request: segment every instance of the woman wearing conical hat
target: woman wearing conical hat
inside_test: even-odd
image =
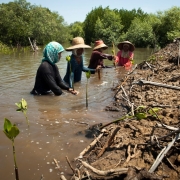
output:
[[[82,71],[87,72],[87,71],[91,71],[91,73],[95,73],[96,69],[100,68],[99,67],[95,68],[88,68],[84,66],[83,59],[83,55],[84,49],[88,48],[92,48],[90,46],[85,44],[84,41],[85,40],[81,37],[74,37],[72,41],[72,46],[71,46],[67,48],[66,47],[66,51],[72,51],[69,62],[67,64],[67,68],[66,73],[64,77],[64,81],[69,84],[70,87],[73,88],[73,83],[81,81],[82,73]]]
[[[95,43],[93,51],[91,55],[90,61],[89,64],[89,66],[87,67],[91,68],[95,68],[99,65],[103,68],[105,68],[109,66],[105,66],[103,60],[103,59],[107,59],[111,61],[115,58],[114,57],[113,55],[103,53],[103,51],[107,49],[109,47],[101,40],[97,40],[99,41],[95,41]]]
[[[118,61],[115,63],[119,66],[125,66],[125,68],[127,64],[132,65],[131,61],[133,60],[134,54],[133,52],[135,48],[133,44],[131,42],[127,41],[122,41],[124,42],[119,43],[117,46],[119,50],[117,54],[118,58]]]

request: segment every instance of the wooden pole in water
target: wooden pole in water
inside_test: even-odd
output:
[[[28,38],[30,43],[33,51],[35,51],[33,47],[32,43],[29,37]]]

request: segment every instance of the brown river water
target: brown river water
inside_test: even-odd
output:
[[[91,143],[92,139],[85,137],[84,130],[88,129],[89,126],[99,123],[105,123],[114,120],[113,115],[116,112],[108,112],[104,111],[105,106],[109,105],[113,100],[114,92],[110,89],[114,86],[116,86],[119,81],[120,77],[124,76],[126,72],[123,68],[107,68],[101,70],[101,79],[99,79],[97,74],[91,75],[91,76],[88,82],[88,106],[86,109],[86,78],[85,73],[83,73],[81,82],[75,84],[75,89],[81,92],[76,96],[75,96],[66,92],[61,96],[54,96],[50,95],[44,96],[34,96],[29,93],[33,89],[36,72],[42,58],[42,49],[35,53],[30,51],[14,53],[9,55],[0,54],[0,126],[2,130],[0,132],[0,180],[15,180],[13,153],[11,141],[6,137],[3,131],[4,118],[9,119],[12,123],[17,125],[21,133],[15,138],[15,145],[16,157],[20,180],[54,180],[59,179],[59,174],[63,172],[66,178],[70,177],[71,169],[70,169],[66,160],[66,155],[73,165],[72,160],[79,155],[79,153]],[[28,104],[27,114],[30,124],[29,129],[24,114],[16,111],[17,108],[15,103],[19,102],[22,98],[26,100]],[[146,59],[151,53],[152,49],[136,49],[134,58],[138,63]],[[58,65],[62,79],[64,77],[66,70],[66,62],[65,58],[70,52],[63,52],[62,57]],[[86,50],[84,63],[87,67],[90,56],[92,50]],[[53,159],[57,160],[60,166],[60,170],[54,168],[56,167]],[[113,66],[111,61],[105,60],[105,64],[108,65]],[[111,53],[110,47],[107,53]],[[120,117],[122,115],[118,112]]]

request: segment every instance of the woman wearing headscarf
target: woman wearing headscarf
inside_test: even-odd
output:
[[[48,94],[53,93],[56,95],[60,95],[63,93],[62,90],[63,89],[68,91],[73,94],[77,94],[77,92],[67,86],[64,82],[61,77],[57,66],[56,63],[60,61],[61,55],[61,54],[64,50],[63,46],[57,42],[55,42],[53,41],[46,45],[46,46],[43,51],[43,58],[41,63],[37,71],[36,75],[35,84],[33,89],[31,92],[31,94],[36,95],[44,95]]]
[[[118,58],[118,60],[116,62],[118,66],[132,66],[131,60],[132,62],[134,55],[134,53],[133,52],[135,48],[133,44],[131,42],[127,41],[122,41],[124,42],[119,43],[117,46],[119,50],[117,54]]]
[[[102,60],[107,59],[111,61],[115,59],[116,58],[112,55],[103,53],[103,51],[107,49],[108,47],[102,40],[99,40],[95,41],[95,43],[93,51],[91,55],[91,56],[88,68],[95,68],[99,66],[102,68],[104,68],[109,67],[104,65],[104,61]]]
[[[72,41],[72,46],[71,46],[67,48],[66,47],[66,51],[72,51],[72,53],[69,60],[67,64],[67,68],[66,73],[64,77],[64,81],[69,84],[70,87],[73,88],[73,83],[81,81],[82,74],[82,70],[84,72],[91,71],[91,73],[95,73],[96,69],[96,68],[88,68],[84,66],[83,60],[84,56],[83,58],[84,49],[88,48],[92,48],[90,46],[85,44],[84,41],[85,40],[81,37],[74,37]],[[98,68],[100,67],[96,67]]]

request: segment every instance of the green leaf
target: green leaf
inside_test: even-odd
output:
[[[66,60],[69,62],[71,58],[70,56],[66,56]]]
[[[6,131],[8,133],[12,127],[12,123],[7,119],[5,117],[4,122],[4,131]]]
[[[27,102],[22,98],[21,102],[22,106],[23,109],[27,109]]]
[[[19,111],[17,112],[22,111],[22,109],[18,109],[15,111]]]
[[[91,75],[91,72],[89,70],[87,73],[86,71],[86,75],[87,79],[89,79]]]
[[[154,114],[163,108],[158,108],[157,107],[150,109],[148,112],[149,114],[154,115],[156,115]]]
[[[21,109],[21,102],[17,103],[15,103],[16,106]]]
[[[145,109],[147,107],[145,106],[139,106],[138,105],[137,110],[141,109]]]
[[[17,125],[12,125],[12,124],[9,120],[5,118],[4,121],[4,130],[3,131],[7,137],[11,140],[12,140],[18,135],[20,131],[19,130],[16,126]]]
[[[11,140],[11,136],[5,131],[3,131],[7,137]]]
[[[12,138],[12,139],[16,137],[19,133],[19,129],[14,125],[9,132],[9,134]]]
[[[147,118],[147,117],[146,113],[137,113],[136,112],[135,117],[139,120]]]

